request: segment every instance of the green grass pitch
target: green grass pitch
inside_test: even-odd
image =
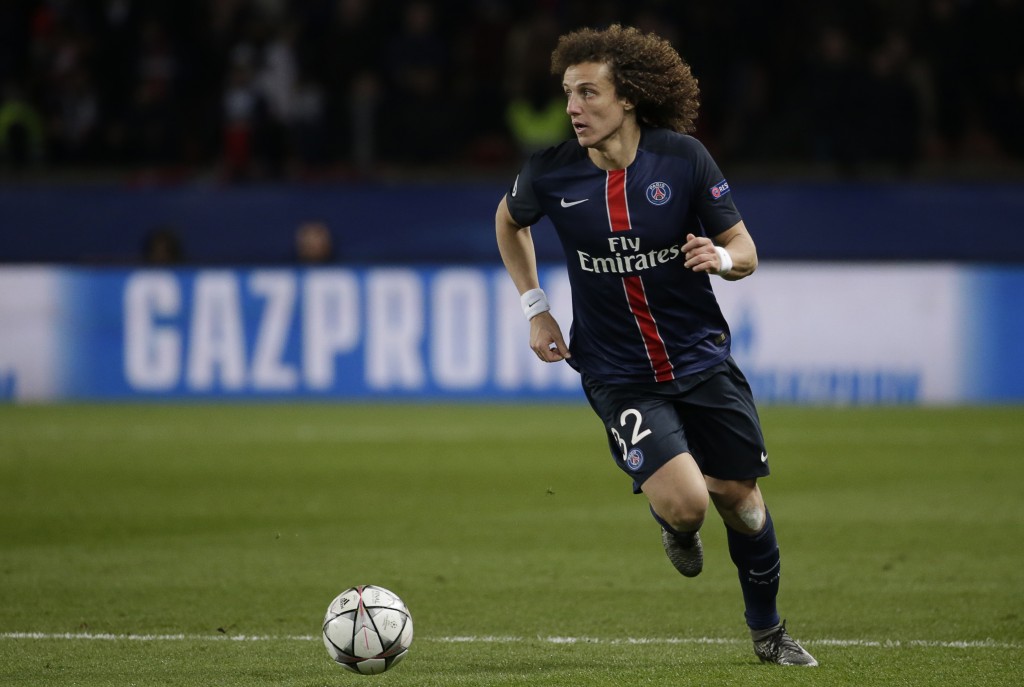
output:
[[[761,409],[774,473],[761,483],[777,526],[784,559],[780,609],[792,633],[820,660],[818,670],[759,665],[743,625],[741,597],[720,520],[712,513],[705,527],[706,571],[696,579],[684,579],[668,564],[646,507],[608,457],[598,422],[583,405],[114,404],[0,407],[0,685],[316,687],[367,683],[397,686],[846,685],[1024,685],[1024,410],[1020,407],[913,409]],[[327,603],[346,586],[375,583],[398,592],[411,608],[416,634],[409,657],[392,671],[376,677],[353,676],[330,662],[319,637]]]

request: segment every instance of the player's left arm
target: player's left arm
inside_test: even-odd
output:
[[[686,243],[682,247],[686,259],[684,265],[688,268],[698,272],[717,274],[727,280],[733,281],[741,279],[753,273],[758,265],[756,247],[742,219],[734,225],[711,238],[688,234]]]

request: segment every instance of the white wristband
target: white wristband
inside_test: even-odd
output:
[[[725,275],[733,268],[733,262],[731,256],[727,250],[720,246],[715,246],[714,249],[718,256],[721,266],[717,273],[720,277]]]
[[[524,314],[528,320],[541,313],[549,311],[550,307],[545,292],[539,288],[535,288],[527,291],[520,296],[521,304]]]

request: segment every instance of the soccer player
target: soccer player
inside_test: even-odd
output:
[[[643,493],[662,532],[662,544],[672,564],[686,577],[697,576],[704,565],[699,531],[711,500],[726,525],[729,552],[737,569],[754,650],[762,662],[816,667],[817,661],[789,635],[776,607],[780,575],[780,556],[774,526],[756,480],[769,474],[767,451],[750,387],[730,355],[730,332],[712,289],[711,276],[737,281],[751,274],[757,266],[756,248],[734,204],[729,184],[706,149],[691,136],[698,109],[699,86],[689,67],[665,39],[615,24],[605,30],[582,29],[562,36],[551,57],[552,74],[562,75],[568,113],[576,138],[533,154],[525,164],[496,210],[496,233],[499,250],[530,324],[530,347],[543,362],[567,361],[577,370],[590,405],[604,423],[611,452],[618,466],[633,479],[633,493]],[[565,251],[572,294],[573,324],[568,346],[540,285],[530,227],[544,215],[550,217]]]

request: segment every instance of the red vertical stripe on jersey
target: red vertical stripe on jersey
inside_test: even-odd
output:
[[[612,232],[625,231],[631,229],[628,207],[626,199],[626,169],[608,171],[606,185],[606,202],[609,216],[610,228]]]
[[[656,381],[671,381],[674,377],[667,351],[648,303],[642,279],[638,276],[628,276],[623,278],[623,282],[629,306],[640,331]],[[606,201],[611,232],[629,231],[631,226],[626,194],[626,170],[612,170],[607,173],[606,190]]]
[[[655,380],[659,382],[669,381],[674,378],[671,364],[669,360],[667,351],[648,303],[642,280],[639,276],[631,276],[622,278],[630,307],[643,338],[649,359],[655,375]]]

